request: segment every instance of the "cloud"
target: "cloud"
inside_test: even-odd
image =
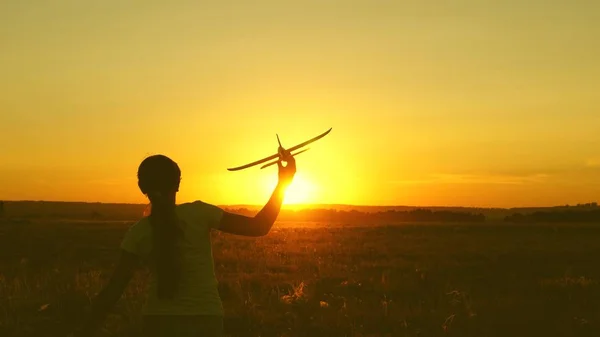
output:
[[[390,183],[401,185],[443,184],[488,184],[511,185],[518,185],[542,183],[548,180],[550,175],[542,173],[529,174],[523,175],[495,174],[486,173],[476,174],[436,173],[438,174],[433,174],[424,179],[418,179],[396,180]]]
[[[86,183],[92,185],[116,186],[125,186],[129,185],[132,186],[136,186],[137,182],[135,179],[131,178],[107,178],[105,179],[97,179],[87,180]]]
[[[417,185],[428,184],[432,184],[438,182],[434,179],[416,179],[412,180],[396,180],[390,181],[390,183],[400,185]]]
[[[600,168],[600,158],[596,157],[598,158],[590,158],[586,160],[586,164],[585,166],[589,168]]]

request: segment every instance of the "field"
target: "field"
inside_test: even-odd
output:
[[[354,226],[302,223],[279,223],[267,237],[250,239],[214,233],[213,248],[221,294],[226,311],[225,329],[228,336],[585,336],[600,336],[600,225],[513,225],[494,223],[462,225],[448,224],[407,224]],[[36,220],[22,223],[4,223],[0,227],[0,336],[64,336],[80,322],[89,298],[101,288],[118,256],[117,247],[130,222]],[[135,336],[140,324],[140,311],[148,272],[141,270],[97,336]]]

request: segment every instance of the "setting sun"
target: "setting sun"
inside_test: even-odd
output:
[[[314,202],[315,198],[316,186],[312,183],[300,173],[297,173],[292,183],[286,193],[285,204],[297,204],[310,203]]]

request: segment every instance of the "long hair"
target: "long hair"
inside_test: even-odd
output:
[[[153,244],[152,257],[156,267],[157,285],[157,294],[160,299],[173,298],[177,290],[181,274],[181,267],[179,261],[179,253],[177,247],[177,243],[182,233],[179,226],[179,220],[175,212],[175,195],[179,188],[181,173],[177,164],[169,158],[163,155],[154,155],[143,160],[138,169],[138,185],[141,191],[150,198],[151,210],[148,218],[153,230]]]

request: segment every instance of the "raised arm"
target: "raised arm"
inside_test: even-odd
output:
[[[222,217],[218,229],[224,232],[234,234],[254,237],[263,236],[268,234],[279,214],[287,188],[293,180],[296,170],[296,165],[294,157],[290,155],[286,157],[287,164],[285,167],[278,161],[279,173],[279,178],[278,183],[273,192],[269,200],[261,210],[253,217],[251,217],[225,212]]]

